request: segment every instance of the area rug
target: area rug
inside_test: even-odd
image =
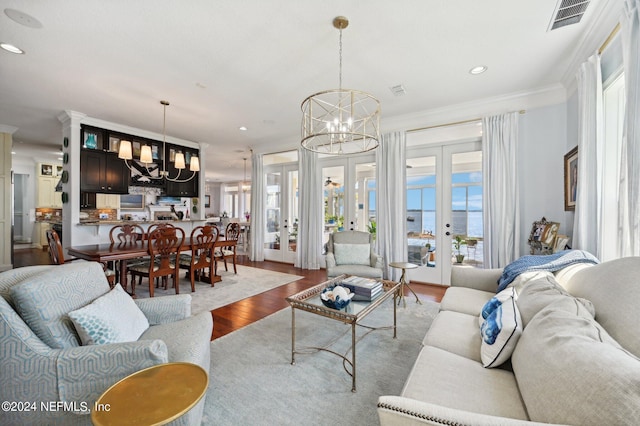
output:
[[[209,311],[266,291],[304,277],[246,266],[237,265],[238,274],[234,274],[232,265],[227,273],[223,267],[218,269],[218,274],[222,277],[222,281],[215,283],[214,287],[207,283],[195,281],[195,292],[191,292],[190,281],[185,278],[185,272],[180,272],[180,294],[190,294],[192,298],[192,315],[205,311]],[[142,284],[136,286],[136,297],[141,298],[149,298],[149,290],[147,278],[143,278]],[[154,297],[176,294],[170,283],[168,289],[156,288],[154,292]]]
[[[325,351],[307,355],[296,355],[296,364],[291,366],[291,309],[287,308],[246,327],[215,340],[211,344],[210,380],[202,425],[372,425],[379,424],[376,408],[378,397],[382,395],[399,395],[421,348],[421,343],[438,310],[439,304],[425,301],[423,306],[407,300],[407,308],[397,307],[397,339],[393,339],[392,329],[372,332],[357,343],[356,357],[357,371],[357,392],[351,393],[351,377],[345,372],[340,358]],[[333,320],[296,310],[296,345],[318,346],[328,342],[351,326]],[[393,300],[388,300],[364,320],[366,325],[379,326],[392,324]],[[351,331],[338,342],[337,352],[343,353],[349,348]]]

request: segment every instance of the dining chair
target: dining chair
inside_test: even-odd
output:
[[[135,224],[123,224],[114,226],[110,230],[109,234],[110,242],[113,244],[117,243],[120,244],[128,244],[136,242],[143,241],[145,233],[143,228],[139,225]]]
[[[111,244],[125,245],[143,242],[145,235],[145,231],[140,225],[134,224],[122,224],[120,225],[115,225],[110,229],[109,236]],[[132,265],[136,263],[140,263],[149,259],[147,256],[131,263],[126,260],[121,260],[118,265],[114,260],[112,267],[116,274],[116,279],[122,283],[120,276],[121,272],[123,269],[123,263],[127,262]],[[127,289],[125,284],[125,286],[125,292]],[[136,284],[133,282],[132,286]]]
[[[138,276],[140,284],[142,277],[147,277],[149,282],[149,291],[150,297],[154,297],[154,283],[158,284],[161,278],[165,290],[168,286],[168,277],[172,276],[176,294],[179,294],[179,265],[176,259],[178,253],[184,241],[185,234],[182,228],[171,226],[158,227],[148,235],[148,252],[150,257],[149,261],[139,263],[128,268],[132,275],[132,287],[134,297],[135,295],[135,277]]]
[[[158,229],[165,228],[175,228],[176,226],[169,222],[164,222],[160,223],[156,223],[149,226],[147,232],[148,236],[150,234],[154,231]]]
[[[50,229],[46,231],[47,242],[48,240],[49,253],[52,264],[57,265],[62,265],[62,264],[77,260],[83,260],[78,258],[69,258],[65,259],[63,247],[59,237],[55,230]],[[114,271],[106,267],[106,263],[102,263],[104,273],[111,288],[115,287],[115,281],[116,275]]]
[[[227,259],[232,259],[235,274],[237,274],[236,259],[236,250],[240,232],[240,227],[239,223],[230,222],[226,227],[225,232],[225,243],[229,243],[214,249],[214,274],[217,274],[217,261],[223,261],[225,266],[225,270],[228,271]]]
[[[206,225],[195,227],[190,234],[190,253],[180,254],[179,259],[179,267],[183,269],[188,269],[191,285],[191,291],[195,293],[195,279],[200,280],[206,269],[209,268],[209,275],[212,271],[214,243],[219,239],[219,230],[216,226]],[[214,281],[211,279],[211,286],[214,287]]]

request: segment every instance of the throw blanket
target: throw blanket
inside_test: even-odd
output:
[[[504,290],[516,277],[525,272],[532,271],[547,271],[554,272],[576,263],[587,263],[596,264],[600,261],[591,254],[585,251],[579,250],[565,250],[554,254],[548,255],[526,255],[516,260],[505,267],[501,276],[498,281],[498,288],[497,292]]]

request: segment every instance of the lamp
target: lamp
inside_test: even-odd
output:
[[[179,179],[182,170],[186,168],[185,163],[185,156],[180,150],[175,154],[174,163],[174,167],[178,169],[178,173],[174,178],[170,177],[165,165],[165,161],[162,160],[163,168],[157,177],[151,176],[151,170],[149,170],[149,164],[153,163],[151,146],[144,144],[141,148],[139,162],[143,164],[147,172],[146,178],[156,180],[165,179],[174,182],[186,182],[193,179],[198,171],[200,170],[199,159],[197,156],[193,155],[190,160],[189,169],[193,174],[185,179]],[[126,160],[133,160],[132,147],[131,141],[123,140],[120,143],[118,157],[124,160],[129,169],[133,170],[132,166]],[[163,153],[166,153],[166,107],[171,104],[167,101],[163,100],[159,102],[163,105]]]
[[[333,19],[333,26],[339,30],[339,88],[316,93],[306,98],[301,105],[303,115],[302,120],[301,144],[303,148],[314,152],[337,155],[362,153],[375,149],[379,143],[379,137],[380,103],[374,96],[362,91],[342,88],[342,30],[348,26],[349,20],[341,15]]]
[[[247,192],[250,190],[250,186],[249,182],[247,182],[246,168],[246,164],[247,158],[245,157],[243,158],[244,162],[244,179],[241,185],[241,187],[242,191],[246,193]]]

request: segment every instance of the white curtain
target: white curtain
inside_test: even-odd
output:
[[[602,153],[604,140],[603,135],[603,110],[601,68],[599,55],[597,52],[581,65],[576,75],[578,91],[578,171],[575,214],[571,248],[587,251],[599,258],[601,257],[601,240],[600,235],[602,211]]]
[[[483,118],[483,139],[482,144],[483,166],[483,217],[484,239],[484,260],[485,268],[502,268],[519,257],[520,232],[518,176],[517,169],[518,123],[518,112],[513,112],[499,115]]]
[[[397,281],[400,276],[400,270],[390,268],[388,263],[396,261],[407,261],[406,217],[406,135],[403,131],[382,135],[380,145],[376,150],[377,214],[377,248],[379,253],[384,259],[385,267],[384,276]]]
[[[318,154],[301,148],[298,153],[299,163],[299,225],[297,245],[297,252],[295,266],[304,269],[320,269],[320,260],[322,253],[322,228],[324,223],[323,208],[322,178],[318,165]]]
[[[251,230],[250,259],[253,261],[264,261],[264,241],[265,219],[265,199],[266,189],[263,170],[263,155],[254,153],[252,157],[251,211],[250,224]]]
[[[640,86],[640,0],[625,0],[625,13],[621,20],[621,35],[622,39],[626,97],[626,107],[623,132],[620,182],[619,191],[619,218],[620,224],[618,237],[620,244],[620,256],[640,256]]]

